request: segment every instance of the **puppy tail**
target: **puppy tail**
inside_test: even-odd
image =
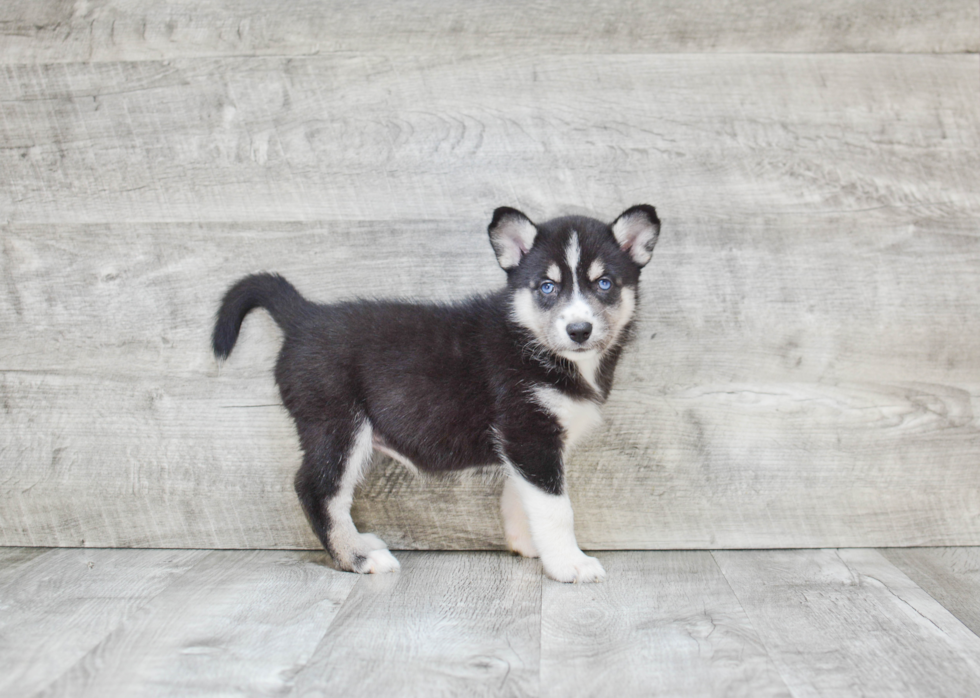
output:
[[[242,322],[247,314],[256,307],[264,307],[284,331],[288,332],[299,324],[315,306],[304,298],[291,284],[278,274],[261,273],[244,277],[232,286],[226,293],[219,309],[212,337],[212,346],[215,356],[220,359],[228,358],[236,343]]]

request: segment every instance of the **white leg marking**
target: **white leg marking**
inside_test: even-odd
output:
[[[371,550],[387,550],[387,545],[384,541],[374,534],[370,533],[360,533],[361,541]]]
[[[367,552],[366,561],[356,571],[363,574],[378,574],[382,573],[395,572],[400,570],[400,564],[397,560],[386,547]]]
[[[516,472],[510,475],[525,510],[533,540],[540,555],[545,572],[552,579],[562,582],[596,582],[605,578],[605,571],[597,559],[587,556],[579,549],[574,532],[574,518],[568,495],[550,495],[529,483]]]
[[[327,504],[327,512],[330,519],[329,537],[340,567],[361,573],[378,573],[396,571],[401,567],[382,540],[372,534],[362,534],[357,531],[350,515],[354,489],[370,464],[373,449],[372,436],[373,430],[369,421],[365,420],[355,437],[354,443],[347,457],[339,492]]]
[[[506,540],[508,549],[525,557],[534,558],[539,556],[537,549],[534,544],[525,512],[515,485],[512,480],[515,476],[508,476],[504,483],[500,504]]]

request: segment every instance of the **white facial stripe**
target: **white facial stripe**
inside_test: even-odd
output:
[[[562,278],[560,267],[556,263],[552,263],[547,270],[547,274],[548,278],[557,283],[560,283]]]
[[[581,252],[577,232],[573,231],[570,237],[569,242],[566,248],[566,260],[572,276],[574,292],[578,292],[577,270],[580,260]]]
[[[596,323],[595,313],[592,308],[581,293],[577,289],[570,302],[561,312],[557,321],[563,326],[566,324],[578,322],[585,322]]]
[[[596,259],[591,264],[588,271],[588,277],[590,281],[595,281],[603,275],[604,271],[604,266],[600,260]]]

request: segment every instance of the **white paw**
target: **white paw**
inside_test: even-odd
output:
[[[509,550],[513,552],[529,558],[538,558],[539,554],[530,536],[526,535],[507,535],[507,546]]]
[[[374,534],[368,533],[361,533],[360,537],[366,548],[370,550],[387,550],[388,547],[384,541]]]
[[[600,562],[595,558],[587,556],[579,551],[578,554],[565,558],[543,561],[546,574],[551,578],[557,581],[567,583],[585,583],[598,582],[605,579],[606,573]]]
[[[356,571],[363,574],[377,574],[393,572],[400,570],[400,564],[396,558],[386,549],[377,549],[371,551],[366,555],[365,560]]]

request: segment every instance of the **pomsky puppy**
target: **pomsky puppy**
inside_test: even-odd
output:
[[[218,359],[230,356],[245,315],[256,306],[266,308],[285,334],[274,372],[282,400],[296,424],[304,457],[294,486],[314,532],[340,568],[361,573],[397,571],[399,563],[377,536],[358,532],[350,516],[353,490],[368,468],[375,449],[416,470],[439,473],[475,466],[502,465],[507,472],[500,505],[507,544],[514,553],[540,558],[547,576],[562,582],[593,582],[606,576],[600,562],[579,550],[573,527],[573,514],[564,481],[569,450],[600,420],[599,407],[607,398],[621,351],[631,335],[640,269],[650,261],[661,225],[653,206],[637,205],[623,212],[611,225],[586,217],[568,216],[536,224],[515,208],[497,208],[487,231],[498,261],[507,274],[506,288],[449,305],[361,300],[323,305],[308,301],[282,276],[258,273],[239,280],[224,296],[213,333],[213,350]]]

